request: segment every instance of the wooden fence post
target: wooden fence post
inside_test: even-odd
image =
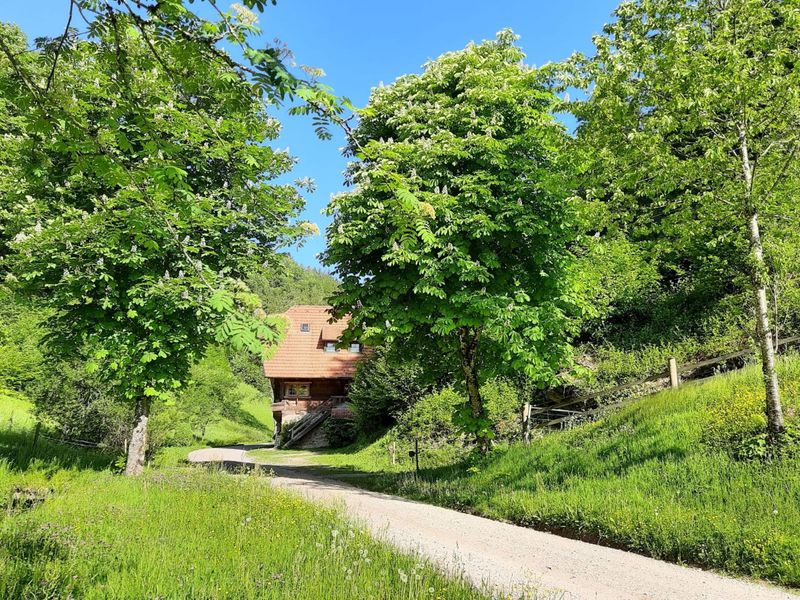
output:
[[[394,465],[396,464],[396,452],[397,454],[396,442],[391,442],[389,446],[389,451],[391,464]]]
[[[38,440],[40,434],[41,426],[41,422],[37,421],[35,426],[32,444],[31,447],[32,454],[35,450]]]
[[[674,389],[679,387],[680,381],[678,370],[677,362],[674,357],[669,357],[669,369],[670,383],[670,387]]]
[[[530,402],[526,401],[522,407],[522,437],[523,441],[526,445],[530,443],[530,436],[531,406]]]

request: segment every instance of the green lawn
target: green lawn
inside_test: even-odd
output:
[[[348,523],[339,512],[312,505],[293,494],[271,488],[265,475],[257,473],[237,476],[199,468],[150,469],[144,477],[130,479],[114,473],[114,457],[66,447],[39,439],[35,448],[24,412],[24,399],[8,394],[0,395],[0,581],[0,598],[152,598],[243,599],[248,598],[335,599],[368,598],[488,598],[458,578],[447,578],[419,558],[396,551]],[[9,427],[10,413],[17,415]]]
[[[316,463],[385,474],[352,481],[358,484],[533,527],[634,550],[661,559],[691,563],[800,587],[800,450],[796,447],[781,459],[765,463],[740,456],[759,450],[761,439],[756,434],[763,426],[761,384],[758,369],[751,369],[648,397],[625,407],[596,422],[569,430],[545,435],[527,447],[519,444],[497,448],[484,459],[455,460],[444,466],[438,452],[422,450],[422,477],[417,481],[409,474],[411,463],[402,447],[399,466],[389,466],[385,440],[343,451],[315,455]],[[781,362],[784,400],[790,423],[797,428],[800,405],[800,360],[795,358]]]

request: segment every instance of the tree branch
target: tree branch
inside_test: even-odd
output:
[[[59,43],[54,54],[53,60],[46,84],[44,92],[46,95],[48,93],[54,78],[57,64],[72,23],[75,0],[69,0],[69,11],[67,20],[64,31],[59,41]]]

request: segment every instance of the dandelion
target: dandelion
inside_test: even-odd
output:
[[[398,572],[400,580],[404,583],[407,583],[408,579],[408,577],[406,573],[402,570],[399,570]]]

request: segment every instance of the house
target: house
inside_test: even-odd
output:
[[[330,307],[317,305],[298,305],[291,308],[283,314],[288,324],[284,337],[273,355],[263,362],[264,373],[271,381],[273,396],[272,410],[276,426],[276,441],[281,439],[280,433],[283,428],[296,421],[291,430],[291,438],[284,440],[283,447],[318,447],[327,445],[319,426],[330,416],[346,418],[350,416],[345,404],[349,386],[355,372],[357,363],[364,356],[364,348],[357,341],[344,348],[337,348],[342,334],[348,324],[349,316],[331,323]]]

